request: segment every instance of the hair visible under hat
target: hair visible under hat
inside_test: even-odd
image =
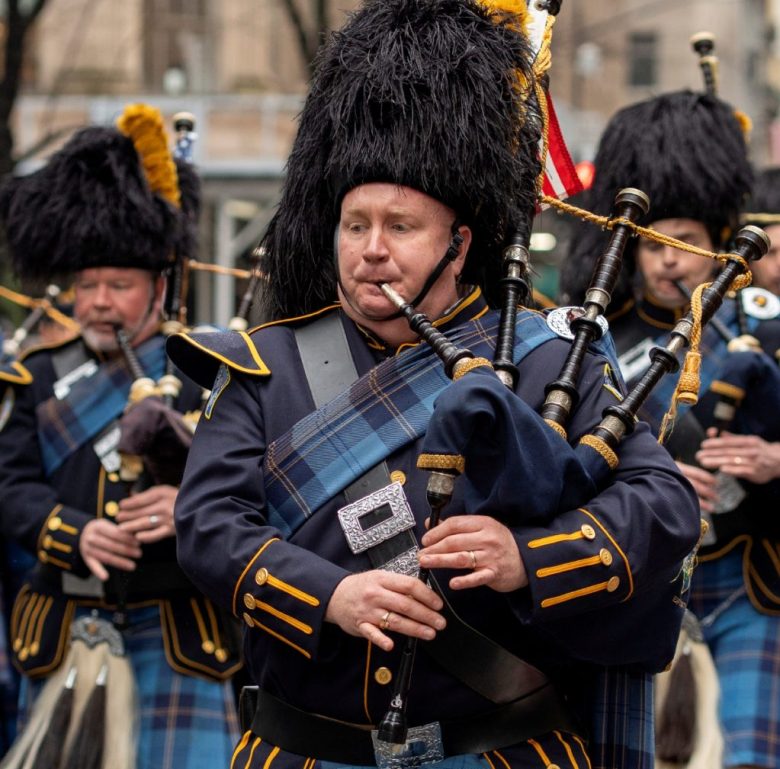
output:
[[[499,284],[503,243],[511,228],[529,224],[535,201],[535,184],[539,169],[537,142],[540,128],[535,106],[526,94],[533,78],[531,46],[517,27],[517,19],[488,10],[473,0],[370,0],[321,51],[288,166],[281,202],[262,242],[266,254],[263,265],[269,279],[263,299],[270,317],[302,315],[336,300],[333,235],[339,216],[337,205],[348,189],[370,181],[389,181],[419,189],[452,207],[461,221],[472,228],[474,238],[462,278],[464,282],[481,284],[490,299]]]
[[[716,249],[724,244],[724,240],[737,225],[739,211],[752,184],[752,172],[748,160],[744,134],[731,106],[716,97],[689,91],[680,91],[662,95],[624,108],[613,116],[602,135],[596,156],[594,181],[584,200],[584,206],[600,215],[609,214],[617,192],[623,187],[637,187],[650,196],[650,211],[641,224],[672,218],[694,219],[706,225]],[[592,270],[609,236],[592,225],[579,227],[561,274],[561,294],[564,302],[582,302]],[[635,246],[631,243],[626,251],[621,278],[613,294],[612,309],[619,307],[631,297]]]

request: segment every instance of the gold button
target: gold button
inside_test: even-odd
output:
[[[607,566],[611,565],[613,561],[613,557],[611,553],[606,549],[602,548],[599,553],[599,557],[603,565]]]
[[[51,531],[55,531],[59,530],[62,525],[62,521],[61,518],[55,516],[50,518],[48,522],[48,527]]]
[[[22,648],[18,655],[20,661],[24,662],[28,657],[29,655],[29,650],[26,648]]]
[[[120,477],[118,473],[116,472],[112,472],[107,475],[108,480],[113,483],[116,483],[120,481]]]
[[[390,473],[390,478],[391,482],[396,482],[401,484],[405,484],[406,480],[406,476],[404,472],[400,470],[395,470]]]
[[[215,650],[215,644],[211,641],[204,641],[202,644],[202,650],[207,654],[213,654]]]
[[[246,612],[243,614],[243,618],[245,622],[248,626],[253,627],[254,623],[251,616],[247,613]]]
[[[215,656],[218,662],[223,663],[227,661],[228,655],[227,651],[223,648],[218,648],[215,652]]]
[[[48,555],[46,551],[42,550],[41,549],[38,553],[38,558],[43,562],[47,562],[48,560]]]
[[[256,573],[255,580],[258,585],[264,585],[267,581],[269,577],[269,571],[265,568],[260,568]]]
[[[115,501],[110,501],[105,504],[104,508],[105,514],[111,517],[115,517],[119,509],[119,504]]]
[[[555,764],[550,764],[545,768],[548,769],[560,769],[559,765]]]
[[[585,524],[581,526],[581,532],[586,540],[594,540],[596,536],[595,530],[590,524]]]
[[[617,590],[620,584],[620,577],[614,576],[608,580],[607,584],[607,588],[608,592],[613,592]]]
[[[246,593],[243,599],[245,607],[250,610],[254,610],[256,607],[256,601],[254,597],[250,593]]]
[[[42,543],[44,548],[46,549],[50,549],[52,545],[53,541],[53,539],[50,535],[46,535],[43,540]]]
[[[374,676],[376,682],[381,685],[386,685],[390,683],[393,677],[392,673],[389,668],[382,666],[375,671]]]
[[[18,652],[21,648],[22,646],[22,642],[21,638],[16,638],[13,644],[13,648],[14,652]]]
[[[39,643],[34,641],[31,645],[30,650],[30,654],[33,656],[37,655],[37,654],[39,650]]]

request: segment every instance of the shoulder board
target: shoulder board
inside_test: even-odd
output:
[[[54,342],[36,344],[26,348],[19,354],[18,360],[23,361],[29,357],[39,352],[54,350],[65,346],[74,342],[80,338],[80,333],[76,333],[76,334]]]
[[[33,376],[29,370],[17,360],[0,364],[0,381],[18,385],[30,385],[33,381]]]
[[[268,322],[255,327],[248,331],[251,334],[266,328],[282,325],[288,325],[294,327],[308,323],[322,316],[340,308],[340,304],[329,305],[310,313],[304,315],[281,319]]]
[[[206,389],[211,389],[216,377],[219,367],[223,364],[236,371],[255,376],[269,376],[271,372],[262,359],[249,334],[245,332],[225,331],[221,332],[182,333],[169,337],[166,347],[168,355],[178,368],[197,383]]]

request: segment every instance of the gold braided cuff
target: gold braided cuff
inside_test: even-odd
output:
[[[565,440],[567,440],[567,432],[563,426],[553,420],[549,419],[545,419],[546,424]]]
[[[605,461],[611,470],[615,470],[618,467],[619,459],[616,453],[610,448],[606,442],[594,435],[584,435],[580,441],[580,445],[588,446],[598,453]]]
[[[473,358],[465,358],[457,362],[454,368],[452,377],[453,381],[456,381],[469,372],[477,368],[484,367],[493,368],[492,363],[484,357],[475,357]]]
[[[418,469],[433,470],[453,470],[462,473],[465,469],[465,458],[461,455],[433,454],[422,454],[418,457],[417,464]]]
[[[736,401],[741,401],[745,396],[746,392],[744,389],[732,384],[718,380],[712,382],[710,389],[716,394],[730,398]]]

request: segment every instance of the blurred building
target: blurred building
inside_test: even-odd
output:
[[[319,13],[325,13],[330,27],[338,27],[357,0],[48,0],[32,31],[24,71],[23,91],[13,115],[17,154],[30,153],[26,163],[36,164],[78,125],[111,122],[128,101],[148,101],[170,116],[181,109],[193,112],[198,119],[195,158],[206,184],[202,260],[245,267],[247,255],[263,231],[278,196],[280,180],[306,89],[308,69],[288,8],[298,8],[310,45]],[[753,150],[757,163],[780,162],[780,131],[776,117],[780,87],[780,43],[773,31],[780,22],[780,0],[565,0],[554,31],[551,85],[560,121],[575,162],[591,159],[603,127],[617,108],[663,91],[686,87],[701,88],[702,80],[689,37],[706,29],[716,36],[721,95],[751,116],[754,123]],[[196,319],[226,323],[243,288],[231,277],[200,276],[196,286]],[[554,293],[554,270],[568,231],[554,213],[539,217],[536,259],[546,292]]]

